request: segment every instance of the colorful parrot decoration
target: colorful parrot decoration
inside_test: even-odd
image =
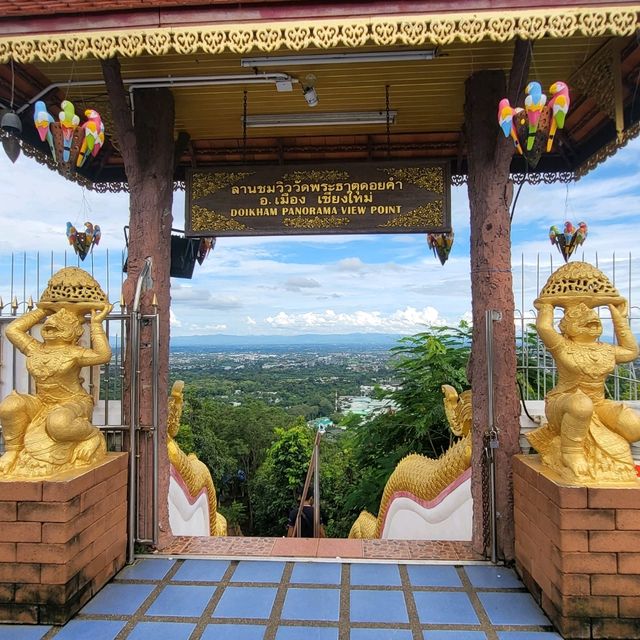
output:
[[[429,247],[434,251],[434,255],[438,257],[438,258],[443,266],[448,259],[454,240],[454,234],[452,230],[451,232],[435,233],[431,233],[427,234],[427,242]]]
[[[204,237],[200,239],[200,243],[196,257],[199,265],[202,265],[204,261],[210,252],[215,247],[216,239],[215,237]]]
[[[104,131],[104,125],[98,112],[92,109],[88,109],[84,112],[87,120],[82,126],[84,133],[84,137],[76,163],[79,168],[85,163],[90,154],[94,157],[98,154],[104,143],[105,138]]]
[[[527,150],[532,151],[540,117],[547,100],[546,96],[542,91],[540,83],[534,81],[529,83],[525,90],[526,95],[525,102],[525,109],[529,125],[529,133],[527,139]]]
[[[64,100],[61,104],[61,110],[56,119],[49,113],[43,101],[37,101],[34,106],[34,124],[42,141],[46,140],[49,144],[54,161],[62,164],[64,168],[71,166],[82,167],[86,162],[90,155],[94,157],[98,154],[105,142],[105,130],[104,125],[98,112],[92,109],[87,109],[83,112],[87,119],[81,126],[79,117],[75,112],[75,106],[68,100]]]
[[[84,260],[88,254],[92,252],[94,246],[99,244],[101,236],[101,231],[99,225],[94,225],[90,222],[84,222],[85,232],[79,232],[71,222],[67,222],[66,233],[69,243],[74,249],[75,253],[79,256],[81,260]]]
[[[552,148],[556,131],[564,127],[566,116],[568,112],[570,104],[569,88],[563,81],[558,81],[551,85],[549,92],[553,95],[549,101],[549,107],[552,112],[552,117],[546,151],[550,152]]]
[[[557,130],[564,127],[570,104],[569,89],[566,83],[559,81],[552,84],[549,89],[550,99],[543,93],[541,84],[536,81],[531,81],[526,85],[524,108],[512,106],[507,98],[503,98],[498,104],[498,123],[505,137],[511,137],[518,152],[525,156],[530,166],[535,167],[543,151],[551,152]]]
[[[75,113],[75,107],[70,101],[64,100],[61,104],[62,109],[59,114],[59,118],[62,129],[64,149],[62,158],[64,163],[69,162],[70,158],[73,135],[76,128],[80,123],[80,119]]]
[[[588,232],[588,228],[587,223],[583,221],[579,222],[577,229],[571,221],[565,221],[563,231],[560,231],[559,227],[555,225],[550,227],[549,236],[551,243],[557,247],[566,263],[576,249],[585,242]]]
[[[56,121],[48,111],[44,102],[40,100],[34,104],[34,124],[38,132],[40,138],[43,143],[46,140],[49,145],[54,161],[57,161],[52,132],[50,127]]]
[[[509,100],[505,98],[500,101],[498,109],[498,120],[505,137],[511,137],[517,150],[521,155],[523,152],[517,133],[517,119],[519,115],[513,107],[511,107]],[[517,110],[521,113],[522,109]]]

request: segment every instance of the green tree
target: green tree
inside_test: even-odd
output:
[[[267,451],[265,459],[251,483],[252,503],[256,529],[261,535],[274,536],[283,536],[286,531],[286,522],[290,511],[295,505],[305,481],[313,447],[314,433],[305,423],[303,419],[299,419],[295,425],[288,429],[276,429],[276,439]]]
[[[451,435],[444,411],[441,385],[447,383],[462,391],[467,385],[466,369],[470,352],[471,332],[466,322],[457,327],[434,327],[422,333],[400,339],[398,346],[393,348],[394,358],[393,365],[399,381],[399,389],[383,395],[395,401],[397,412],[382,414],[372,420],[363,422],[353,430],[353,448],[354,484],[345,498],[345,508],[353,510],[365,508],[373,512],[377,511],[385,483],[400,460],[413,451],[433,458],[440,455],[451,445]]]

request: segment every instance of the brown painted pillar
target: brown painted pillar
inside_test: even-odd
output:
[[[172,216],[174,153],[174,102],[172,93],[166,88],[135,90],[134,120],[126,98],[117,58],[103,61],[103,72],[109,96],[119,147],[124,161],[130,193],[130,225],[127,278],[123,286],[123,293],[128,309],[132,306],[137,280],[146,258],[150,256],[153,261],[152,272],[153,286],[142,297],[141,313],[153,313],[152,303],[156,297],[158,306],[160,343],[158,369],[159,407],[159,506],[160,548],[169,531],[167,497],[168,492],[167,423],[167,409],[169,365],[170,247]],[[152,425],[152,334],[150,326],[143,326],[141,336],[139,389],[140,405],[140,425]],[[139,517],[147,523],[146,531],[149,536],[153,525],[151,513],[152,473],[151,437],[143,432],[140,438],[139,464],[140,496],[149,496],[139,504]]]
[[[473,541],[476,552],[485,553],[485,528],[490,526],[482,506],[488,487],[483,480],[483,437],[488,423],[488,400],[485,314],[488,309],[501,312],[502,320],[494,323],[494,422],[499,432],[499,447],[496,451],[498,557],[507,560],[514,559],[513,499],[511,457],[518,452],[520,406],[516,380],[514,305],[511,268],[511,247],[509,209],[512,197],[512,186],[509,180],[509,170],[514,149],[511,141],[504,138],[497,124],[497,110],[500,99],[508,95],[513,105],[526,84],[530,51],[529,42],[516,41],[508,94],[503,70],[480,70],[468,78],[465,85],[465,127],[468,162],[468,191],[470,206],[470,251],[473,323],[473,344],[469,370],[473,395],[473,455],[472,490],[474,501],[474,520]]]

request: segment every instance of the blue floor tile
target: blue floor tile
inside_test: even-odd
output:
[[[363,586],[367,585],[376,586],[400,586],[401,582],[398,565],[392,564],[351,564],[351,585]]]
[[[82,614],[99,614],[130,615],[136,612],[141,605],[156,587],[155,585],[143,584],[126,584],[112,583],[106,585],[81,611]]]
[[[47,632],[51,628],[50,626],[34,625],[10,625],[0,624],[0,640],[40,640]]]
[[[341,584],[341,565],[336,563],[321,563],[317,562],[309,563],[300,563],[294,563],[292,575],[290,582],[295,583],[320,584]]]
[[[434,631],[423,631],[423,640],[486,640],[486,636],[484,632],[479,631],[445,630],[438,630]]]
[[[278,629],[274,640],[338,640],[338,628],[314,627],[285,627],[281,626]]]
[[[403,593],[399,591],[358,590],[350,592],[350,619],[354,622],[408,622],[408,616]]]
[[[121,580],[162,580],[166,574],[172,567],[175,563],[174,559],[158,558],[156,559],[143,559],[139,560],[134,564],[126,567],[118,573],[116,579]]]
[[[464,569],[468,576],[472,585],[476,588],[524,588],[523,584],[513,570],[503,567],[476,565],[464,566]]]
[[[188,582],[216,582],[221,580],[230,563],[228,561],[214,560],[195,559],[193,560],[185,560],[171,580],[177,582],[183,581]]]
[[[231,579],[232,582],[279,582],[281,578],[285,566],[283,562],[257,561],[240,561]]]
[[[119,633],[126,625],[126,621],[94,620],[70,620],[54,637],[58,640],[114,640]],[[18,640],[19,636],[13,639]]]
[[[201,615],[214,594],[216,587],[212,586],[174,585],[170,585],[164,587],[147,611],[146,615],[153,616],[192,617]]]
[[[127,636],[127,640],[188,640],[196,625],[192,623],[154,622],[141,622],[136,624],[131,633]]]
[[[261,619],[269,618],[276,595],[276,588],[268,587],[227,587],[222,596],[213,613],[213,618],[238,618]]]
[[[204,631],[201,640],[263,640],[266,627],[261,625],[216,624],[217,625],[209,624]]]
[[[478,596],[492,624],[497,625],[550,625],[549,621],[530,595],[526,593],[479,592]]]
[[[351,629],[350,634],[350,640],[412,640],[413,636],[411,630],[397,629],[378,629],[360,628],[358,629]]]
[[[456,587],[461,587],[462,583],[456,571],[455,567],[451,566],[437,565],[408,565],[407,569],[412,586]]]
[[[318,589],[288,588],[286,595],[283,610],[281,617],[285,620],[306,620],[339,621],[340,589]]]
[[[458,592],[413,592],[419,619],[422,624],[480,624],[471,602],[466,593]]]
[[[498,636],[499,640],[562,640],[562,637],[556,633],[552,632],[540,632],[512,631],[510,632],[498,632]]]

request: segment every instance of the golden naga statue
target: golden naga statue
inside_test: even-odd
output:
[[[638,345],[627,321],[628,304],[603,273],[588,263],[574,262],[564,265],[552,274],[534,304],[538,312],[536,326],[539,336],[555,360],[557,367],[557,384],[545,397],[545,412],[548,423],[526,436],[540,454],[542,462],[570,482],[581,484],[634,481],[636,474],[629,443],[640,440],[640,416],[622,403],[605,398],[605,380],[618,363],[630,362],[638,358]],[[594,308],[606,305],[610,312],[617,345],[599,342],[603,326]],[[565,313],[559,323],[559,333],[554,328],[554,307],[562,307]]]
[[[215,487],[209,470],[205,464],[199,460],[195,454],[185,454],[174,439],[179,431],[184,402],[183,391],[185,383],[181,380],[177,380],[173,385],[169,399],[168,414],[168,438],[167,443],[169,460],[173,468],[187,489],[191,499],[194,499],[205,490],[209,509],[209,532],[211,536],[227,536],[227,522],[224,516],[217,512],[217,497]],[[170,521],[173,512],[170,504]],[[176,518],[180,516],[176,512]]]
[[[27,368],[35,383],[35,394],[12,392],[0,403],[0,420],[6,451],[0,459],[0,474],[5,478],[45,478],[66,470],[84,467],[101,460],[106,455],[106,444],[103,433],[91,423],[94,404],[92,396],[84,389],[80,369],[110,362],[111,350],[102,323],[112,308],[100,286],[87,272],[75,267],[67,267],[53,275],[36,309],[13,321],[6,329],[6,338],[25,355]],[[84,332],[84,315],[90,311],[91,347],[80,346],[79,341]],[[40,323],[42,342],[29,334],[30,330]]]
[[[445,412],[451,431],[460,438],[442,455],[436,459],[416,454],[408,455],[400,461],[385,486],[377,518],[367,511],[362,511],[350,530],[349,538],[373,539],[381,537],[390,504],[395,495],[404,492],[408,493],[420,500],[427,502],[432,501],[437,497],[471,466],[471,435],[472,417],[471,390],[466,390],[459,395],[453,387],[445,384],[442,388]]]

